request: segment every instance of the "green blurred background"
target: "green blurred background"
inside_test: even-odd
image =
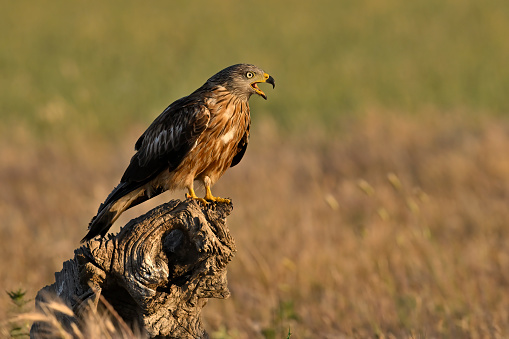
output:
[[[509,0],[364,0],[179,2],[175,1],[65,1],[37,2],[0,0],[0,143],[0,286],[5,291],[24,289],[31,301],[42,286],[49,284],[84,236],[89,220],[125,170],[139,135],[168,104],[200,87],[212,74],[234,63],[256,63],[276,79],[277,88],[264,87],[269,101],[254,96],[250,101],[253,121],[250,148],[243,160],[214,187],[216,195],[233,198],[235,209],[228,221],[239,252],[227,269],[231,299],[210,301],[203,315],[212,338],[285,338],[291,326],[292,338],[397,337],[463,338],[509,336],[509,230],[507,226],[509,190]],[[161,196],[130,210],[111,229],[115,232],[130,219],[171,198]],[[12,333],[2,320],[12,316],[12,304],[6,293],[0,292],[0,338]],[[171,194],[183,198],[182,190]]]
[[[269,103],[261,105],[259,100],[252,100],[254,118],[268,114],[287,129],[294,129],[315,121],[334,126],[340,116],[360,114],[374,108],[415,114],[432,109],[500,114],[509,112],[507,93],[509,86],[509,2],[501,0],[433,0],[407,1],[399,0],[325,1],[261,1],[185,2],[155,1],[148,3],[129,1],[87,2],[52,1],[48,2],[2,1],[0,15],[0,109],[3,125],[19,124],[43,133],[82,130],[114,135],[132,123],[146,125],[172,101],[191,92],[217,71],[231,64],[242,62],[258,64],[277,79],[276,91],[268,91]]]

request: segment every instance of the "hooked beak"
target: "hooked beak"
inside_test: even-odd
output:
[[[257,83],[261,83],[263,82],[271,84],[273,87],[274,89],[275,87],[275,81],[273,77],[266,73],[264,73],[263,78],[263,80],[253,82],[252,84],[251,82],[251,87],[253,88],[255,92],[261,96],[266,100],[267,100],[267,97],[264,92],[259,89],[257,85]]]

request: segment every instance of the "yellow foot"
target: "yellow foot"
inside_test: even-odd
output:
[[[218,197],[214,197],[211,192],[210,187],[206,187],[206,195],[204,198],[205,200],[215,202],[225,203],[229,203],[232,202],[228,199]]]
[[[190,199],[194,199],[200,202],[204,205],[207,205],[208,203],[205,199],[201,198],[200,198],[197,196],[192,188],[189,188],[189,194],[186,194],[186,198]]]
[[[205,197],[205,200],[210,201],[224,203],[228,203],[232,202],[230,200],[225,198],[216,197],[210,196],[212,197]]]

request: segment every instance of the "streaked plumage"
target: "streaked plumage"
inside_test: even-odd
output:
[[[275,86],[274,79],[255,65],[239,64],[228,67],[210,78],[206,83],[191,94],[172,103],[161,113],[135,143],[135,153],[119,184],[101,205],[96,216],[91,221],[89,231],[82,241],[87,241],[98,235],[104,236],[123,211],[168,190],[187,188],[189,193],[188,197],[204,202],[209,201],[228,201],[213,196],[210,188],[228,168],[237,165],[245,153],[249,139],[250,113],[248,101],[251,95],[255,93],[266,99],[266,95],[258,88],[257,83],[266,82]],[[196,197],[193,186],[194,179],[200,181],[206,189],[206,195],[204,199]]]

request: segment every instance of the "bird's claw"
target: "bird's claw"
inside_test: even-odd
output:
[[[212,194],[210,187],[210,186],[207,185],[206,188],[206,194],[204,198],[205,200],[214,202],[223,203],[229,203],[232,202],[228,199],[218,197],[214,197]]]
[[[207,200],[202,198],[196,197],[196,196],[194,197],[186,193],[186,198],[189,199],[193,199],[201,203],[205,206],[208,204]]]
[[[205,206],[210,202],[221,203],[231,203],[231,199],[222,198],[213,196],[211,192],[209,187],[206,187],[206,194],[204,198],[199,198],[194,192],[194,190],[190,190],[190,194],[186,193],[186,198],[188,199],[192,199],[196,200],[200,202]]]
[[[209,201],[223,203],[230,203],[231,201],[229,199],[217,197],[205,197],[206,200]]]

